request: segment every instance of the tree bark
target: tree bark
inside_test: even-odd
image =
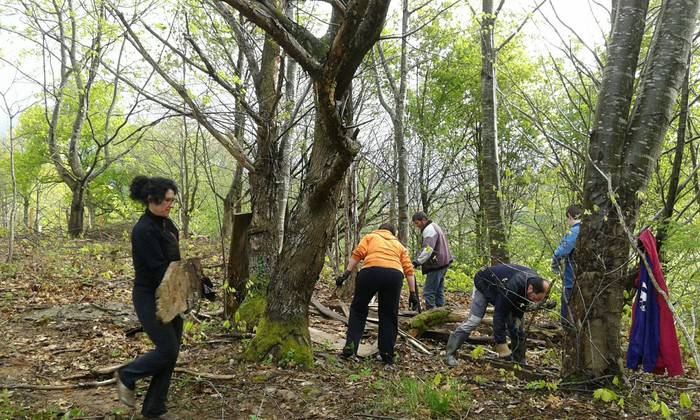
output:
[[[496,98],[497,84],[495,64],[496,58],[496,52],[494,44],[494,32],[495,18],[493,6],[493,0],[483,0],[483,11],[481,25],[481,51],[482,61],[481,82],[482,126],[481,139],[482,149],[480,167],[483,172],[484,211],[487,223],[490,253],[492,264],[507,263],[509,259],[506,247],[506,239],[501,199],[502,193],[500,178],[500,170],[497,119],[497,102]]]
[[[84,232],[84,222],[85,202],[87,190],[85,185],[78,182],[71,185],[71,191],[72,195],[68,221],[68,232],[71,237],[80,237]]]

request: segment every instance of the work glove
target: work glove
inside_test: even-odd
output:
[[[511,351],[506,343],[495,344],[497,345],[495,347],[498,354],[499,358],[506,359],[510,360],[512,355]]]
[[[200,279],[201,283],[201,291],[203,296],[208,300],[212,302],[216,300],[216,293],[214,290],[214,286],[210,278],[205,276]]]
[[[417,296],[416,292],[410,292],[409,297],[408,304],[409,302],[409,310],[414,311],[419,311],[420,304]]]
[[[418,268],[421,265],[419,261],[417,260],[413,260],[412,263],[414,268]]]
[[[352,273],[346,269],[342,274],[335,279],[336,288],[340,288],[350,275]]]

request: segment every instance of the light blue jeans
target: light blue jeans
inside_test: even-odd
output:
[[[444,292],[444,279],[448,268],[446,266],[445,268],[427,273],[426,276],[426,280],[423,291],[426,309],[427,310],[437,307],[441,307],[445,305]]]

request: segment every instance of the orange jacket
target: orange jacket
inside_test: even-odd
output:
[[[363,237],[358,245],[352,253],[352,256],[359,261],[364,260],[363,268],[375,267],[392,268],[403,272],[405,276],[414,275],[414,270],[413,265],[409,257],[406,249],[398,240],[398,239],[387,230],[376,230]]]

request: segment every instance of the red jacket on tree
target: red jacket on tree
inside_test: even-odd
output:
[[[658,355],[653,373],[662,374],[667,371],[669,376],[677,376],[683,374],[682,361],[672,312],[663,296],[652,287],[650,291],[650,298],[655,297],[658,308],[658,324],[659,334]],[[668,293],[668,291],[658,255],[655,236],[646,228],[639,234],[639,241],[643,247],[653,272],[653,276],[661,289]],[[635,287],[638,287],[642,271],[647,269],[640,260],[640,272],[635,283]],[[635,313],[636,305],[634,305],[632,318],[633,328],[636,321]]]

